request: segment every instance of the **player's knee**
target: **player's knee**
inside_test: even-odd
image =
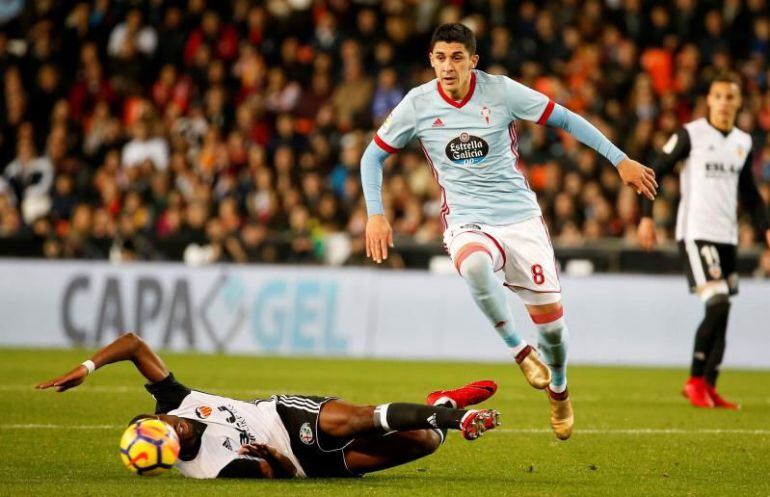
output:
[[[731,304],[729,294],[718,293],[714,295],[705,302],[706,312],[712,314],[722,316],[720,315],[725,315],[729,312]]]
[[[696,293],[704,304],[707,306],[714,304],[720,304],[726,301],[729,303],[730,292],[730,288],[726,280],[722,280],[710,282],[698,288]]]
[[[436,451],[440,446],[442,441],[441,436],[436,430],[416,430],[408,433],[413,443],[409,444],[410,448],[410,456],[415,458],[429,455]]]
[[[494,273],[492,260],[488,252],[484,249],[471,247],[469,252],[461,259],[458,259],[458,263],[457,267],[462,277],[472,284],[476,284],[487,280],[490,273]]]
[[[436,451],[440,446],[442,442],[443,437],[435,430],[429,430],[424,434],[423,447],[426,455],[430,454]]]

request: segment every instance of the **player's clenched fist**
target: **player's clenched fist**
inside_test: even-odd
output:
[[[622,180],[626,185],[634,187],[638,193],[644,195],[651,200],[655,198],[658,185],[655,179],[655,172],[650,168],[643,165],[638,162],[628,158],[626,158],[619,163],[617,168]]]
[[[383,214],[369,216],[366,226],[365,234],[366,240],[366,253],[367,257],[371,257],[375,262],[380,263],[388,257],[388,248],[394,246],[391,226]]]

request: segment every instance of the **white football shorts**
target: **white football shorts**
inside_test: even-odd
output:
[[[444,233],[444,243],[453,262],[457,266],[456,256],[463,246],[471,243],[482,244],[492,258],[494,270],[504,272],[505,280],[503,284],[518,295],[526,305],[538,305],[554,303],[561,301],[561,288],[557,273],[555,256],[547,228],[542,217],[535,217],[525,221],[505,226],[492,226],[475,223],[468,223],[448,227]]]

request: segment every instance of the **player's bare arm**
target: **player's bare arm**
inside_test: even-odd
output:
[[[148,380],[153,383],[161,381],[168,376],[169,372],[161,358],[138,336],[133,333],[126,333],[98,351],[91,358],[93,370],[103,366],[117,362],[128,360],[132,361],[141,374]],[[85,363],[77,366],[67,373],[47,381],[42,382],[35,386],[38,389],[54,388],[57,392],[63,392],[81,384],[91,372]]]
[[[276,478],[274,470],[270,463],[263,459],[255,459],[243,457],[234,460],[222,469],[217,476],[217,478],[253,478],[272,479]]]
[[[289,459],[273,447],[263,444],[252,443],[242,445],[238,452],[242,457],[235,459],[222,469],[216,477],[221,478],[259,478],[263,479],[294,478],[297,474],[297,469]]]

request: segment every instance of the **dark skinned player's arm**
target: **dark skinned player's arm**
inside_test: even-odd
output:
[[[124,361],[132,361],[140,373],[151,383],[157,383],[168,377],[169,371],[160,357],[138,336],[133,333],[126,333],[96,352],[89,360],[93,362],[94,370],[109,364]],[[53,388],[59,393],[81,384],[90,373],[88,367],[82,363],[67,373],[37,385],[36,388],[41,389]]]
[[[266,461],[247,458],[237,458],[232,461],[219,472],[216,478],[274,478],[274,473],[270,464]]]
[[[233,460],[221,470],[217,477],[222,478],[293,478],[297,472],[295,467],[289,459],[274,448],[268,445],[252,443],[243,445],[238,452],[243,456]]]

